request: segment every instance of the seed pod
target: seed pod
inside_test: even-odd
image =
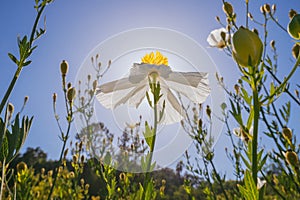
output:
[[[240,66],[244,67],[253,66],[251,67],[256,67],[260,63],[263,50],[263,45],[258,35],[255,33],[243,27],[240,27],[238,31],[234,33],[233,38],[232,36],[233,53],[233,57]]]
[[[66,75],[68,72],[68,65],[67,61],[63,60],[60,65],[60,68],[62,76],[66,76]]]
[[[282,133],[284,137],[285,138],[289,140],[293,139],[292,138],[292,132],[290,128],[285,127],[282,129]]]
[[[226,15],[231,16],[233,13],[233,8],[231,4],[227,2],[224,2],[223,6],[223,10]]]
[[[68,89],[67,94],[67,98],[69,102],[72,102],[74,99],[76,95],[76,89],[73,87],[72,87]]]
[[[300,40],[300,14],[296,14],[296,16],[295,14],[289,23],[288,26],[288,32],[292,38],[294,38],[296,40]]]
[[[298,156],[294,151],[288,150],[285,154],[286,161],[292,166],[296,166],[298,163]]]

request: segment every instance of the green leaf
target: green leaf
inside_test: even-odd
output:
[[[159,119],[158,121],[159,123],[162,119],[165,111],[165,99],[163,102],[163,107],[161,111],[159,113]]]
[[[146,96],[148,103],[149,104],[151,108],[153,108],[152,101],[151,100],[148,92],[146,92]]]
[[[247,168],[247,169],[251,169],[251,165],[246,158],[242,155],[241,156],[241,157],[243,161]]]
[[[143,133],[145,139],[147,144],[148,144],[149,148],[152,149],[153,147],[152,148],[152,144],[154,137],[154,130],[150,128],[146,120],[145,125],[145,131]]]
[[[8,54],[8,55],[13,62],[18,65],[19,63],[19,62],[15,56],[13,54],[9,53]]]
[[[249,131],[250,129],[251,128],[254,117],[254,109],[250,109],[249,117],[248,118],[247,123],[247,127],[246,127]]]
[[[247,91],[242,87],[241,88],[241,95],[245,102],[250,106],[251,105],[252,97],[253,96],[249,96]]]
[[[259,196],[258,190],[256,185],[251,175],[250,171],[246,170],[244,180],[244,186],[238,185],[238,187],[243,197],[247,200],[258,200]]]
[[[29,66],[27,65],[31,64],[32,61],[31,62],[30,60],[25,62],[24,61],[23,66]]]
[[[1,147],[0,158],[3,163],[4,158],[6,160],[7,157],[9,153],[9,147],[8,140],[6,136],[7,135],[4,135],[2,145]]]

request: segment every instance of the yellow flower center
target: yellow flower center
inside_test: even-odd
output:
[[[163,56],[159,51],[158,52],[157,50],[155,55],[152,51],[150,54],[147,54],[141,59],[142,63],[148,64],[161,65],[168,65],[168,58]]]

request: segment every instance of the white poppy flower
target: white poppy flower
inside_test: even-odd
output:
[[[226,29],[224,28],[219,28],[221,29],[216,29],[212,31],[209,35],[207,39],[207,41],[211,47],[224,48],[226,45],[226,41],[228,41],[229,37],[229,36]],[[222,38],[222,34],[224,34],[223,36]]]
[[[261,179],[257,177],[257,189],[259,190],[260,189],[267,183],[266,180],[261,180]]]
[[[96,97],[101,104],[106,108],[110,109],[114,109],[119,105],[127,103],[137,108],[139,106],[149,90],[149,77],[156,76],[156,80],[160,83],[162,97],[160,99],[158,103],[158,108],[162,109],[164,100],[165,102],[165,110],[162,123],[169,124],[181,121],[186,116],[173,92],[176,92],[185,96],[193,102],[196,103],[203,103],[211,92],[208,83],[208,74],[200,72],[173,72],[168,64],[167,58],[163,56],[160,52],[156,52],[156,56],[154,53],[148,54],[143,58],[141,64],[134,63],[131,69],[128,77],[124,78],[104,84],[98,87],[96,94]]]

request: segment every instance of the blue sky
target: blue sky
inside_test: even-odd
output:
[[[159,27],[172,29],[186,34],[204,47],[208,46],[206,39],[210,31],[221,26],[214,20],[217,14],[221,19],[225,19],[221,8],[222,4],[221,0],[206,1],[202,0],[155,0],[151,1],[137,0],[126,1],[122,0],[105,1],[101,0],[66,0],[56,1],[45,9],[47,33],[36,43],[38,47],[30,58],[34,61],[29,67],[25,67],[9,100],[14,104],[17,110],[21,107],[24,96],[29,95],[29,102],[23,114],[34,115],[34,122],[24,148],[40,146],[53,159],[58,158],[61,144],[58,138],[58,131],[52,109],[52,93],[57,92],[61,96],[61,88],[59,66],[60,62],[64,59],[70,63],[69,81],[73,81],[80,65],[91,50],[101,42],[111,36],[130,29],[148,27]],[[17,55],[17,44],[16,39],[18,35],[29,34],[35,15],[33,7],[34,1],[15,0],[2,3],[0,10],[1,35],[0,42],[0,95],[4,94],[16,68],[7,56],[8,51]],[[273,38],[281,38],[276,42],[279,53],[279,71],[278,75],[281,79],[292,66],[290,50],[293,42],[289,36],[271,23],[269,31],[269,41]],[[227,57],[224,53],[216,49],[207,48],[208,53],[214,61],[229,87],[235,84],[238,74],[236,67],[231,58]],[[282,25],[286,27],[289,20],[288,11],[292,8],[296,9],[300,8],[299,0],[282,1],[282,0],[250,1],[250,11],[257,14],[259,10],[259,5],[264,3],[277,4],[277,15]],[[216,146],[217,163],[229,163],[224,156],[224,148],[229,141],[223,134]],[[238,24],[243,23],[245,17],[239,14],[245,10],[243,0],[234,0],[232,2],[238,15]],[[294,120],[291,124],[299,131],[299,117],[299,109],[295,107]],[[292,84],[300,83],[294,77]],[[299,70],[295,76],[299,77]],[[62,105],[62,100],[57,103]],[[58,110],[63,111],[63,106]],[[60,117],[63,118],[63,112]]]

